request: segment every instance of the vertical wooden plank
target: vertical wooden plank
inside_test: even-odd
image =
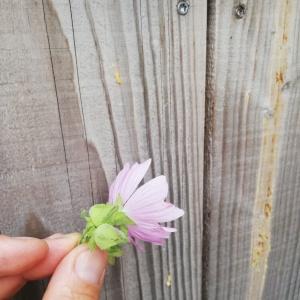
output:
[[[207,246],[204,252],[205,274],[203,281],[205,299],[297,299],[299,285],[296,268],[299,264],[299,256],[297,252],[298,238],[287,239],[287,235],[296,236],[299,229],[299,222],[295,220],[300,208],[297,203],[299,163],[294,154],[299,140],[293,129],[299,126],[298,114],[300,102],[296,100],[299,92],[299,86],[297,77],[299,58],[296,53],[299,46],[299,20],[295,13],[299,7],[298,1],[276,1],[245,1],[247,11],[241,20],[235,16],[237,1],[212,1],[209,6],[208,31],[206,132],[207,153],[205,203],[206,212],[204,242]],[[290,218],[294,219],[296,223],[291,223]],[[278,287],[274,289],[274,281]]]
[[[176,10],[176,3],[154,1],[148,2],[130,1],[71,1],[79,80],[88,141],[98,153],[107,182],[111,182],[116,173],[126,161],[143,160],[149,157],[153,157],[153,166],[147,178],[163,173],[167,175],[170,183],[170,197],[173,202],[185,208],[188,213],[182,222],[176,222],[179,232],[164,248],[148,247],[146,253],[138,253],[131,247],[127,248],[125,257],[109,277],[106,283],[106,294],[108,299],[118,298],[133,299],[183,299],[190,298],[199,299],[201,291],[199,283],[201,276],[201,232],[202,158],[204,90],[206,18],[206,6],[203,2],[194,5],[187,17],[178,17]],[[174,280],[170,288],[165,285],[169,272]]]
[[[139,253],[131,246],[127,247],[125,257],[113,268],[109,270],[103,295],[104,299],[201,299],[202,189],[205,63],[206,55],[206,2],[201,0],[192,5],[187,16],[178,16],[175,1],[102,1],[34,0],[28,1],[4,1],[0,7],[1,15],[14,17],[5,17],[1,29],[1,50],[6,56],[1,62],[1,107],[4,132],[1,130],[1,154],[5,159],[1,168],[1,189],[4,193],[4,216],[1,220],[1,230],[7,234],[25,234],[43,236],[48,232],[81,229],[78,217],[81,208],[86,208],[93,202],[106,201],[108,185],[126,161],[140,161],[152,156],[153,165],[146,179],[165,173],[170,184],[170,200],[186,210],[186,216],[175,224],[179,232],[162,248],[146,246],[146,253]],[[167,286],[166,282],[169,275],[173,278],[171,285]],[[25,219],[29,219],[25,232],[24,227]],[[17,217],[18,223],[11,224]],[[21,193],[23,198],[16,201]]]
[[[80,92],[78,86],[74,46],[73,39],[72,22],[70,10],[70,6],[68,1],[59,1],[43,0],[43,5],[46,31],[51,59],[51,66],[53,73],[55,91],[57,98],[57,103],[59,111],[60,122],[67,167],[67,171],[70,188],[71,202],[73,210],[73,229],[81,230],[82,223],[78,217],[80,210],[84,207],[92,204],[91,178],[86,139],[84,121],[82,115]]]
[[[78,205],[82,200],[86,206],[89,196],[89,185],[82,187],[81,196],[76,192],[79,182],[85,181],[89,182],[88,169],[85,162],[86,150],[78,144],[84,144],[80,112],[76,94],[72,85],[72,61],[66,48],[54,53],[56,49],[50,49],[60,47],[54,40],[62,42],[64,38],[60,30],[56,15],[50,13],[42,1],[4,1],[1,5],[1,14],[6,16],[1,27],[1,123],[1,190],[4,212],[1,219],[1,231],[7,234],[20,234],[43,235],[47,232],[66,230],[72,230],[79,228],[73,222],[72,207],[78,215]],[[66,74],[59,73],[58,62],[61,70],[65,70]],[[78,170],[72,172],[71,168],[76,168],[78,163]],[[45,16],[50,24],[46,25]],[[57,28],[51,29],[51,24]],[[76,175],[78,181],[73,181]],[[72,142],[76,145],[71,147]]]
[[[300,140],[299,130],[300,126],[300,104],[299,100],[300,96],[299,66],[300,58],[299,48],[300,42],[300,21],[297,13],[300,8],[300,3],[297,1],[288,1],[281,7],[281,21],[285,27],[282,33],[282,42],[278,58],[279,65],[277,71],[276,83],[279,91],[278,96],[282,103],[283,108],[282,117],[282,133],[279,137],[278,156],[278,169],[275,183],[272,191],[275,195],[274,200],[274,211],[271,230],[271,245],[265,282],[265,286],[263,292],[263,298],[278,299],[298,299],[300,294],[300,278],[299,274],[300,258],[300,242],[299,237],[300,221],[299,217],[300,209],[299,200],[300,184],[300,159],[298,151]]]
[[[1,139],[0,151],[1,163],[0,171],[1,181],[1,215],[0,228],[2,233],[10,235],[26,235],[42,237],[55,232],[81,230],[83,224],[79,218],[80,209],[91,204],[91,189],[85,137],[74,73],[74,67],[70,47],[63,32],[56,12],[49,1],[2,1],[0,5],[1,23],[0,37],[1,75],[0,79]],[[43,284],[37,283],[25,289],[20,297],[41,298]],[[63,19],[66,23],[69,19]]]

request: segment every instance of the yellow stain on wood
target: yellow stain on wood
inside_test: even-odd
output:
[[[270,186],[268,186],[267,189],[267,197],[271,197],[272,195],[272,190]]]
[[[283,40],[282,40],[284,44],[288,42],[288,36],[285,34],[283,34]]]
[[[273,65],[270,82],[270,108],[272,111],[272,115],[265,116],[263,120],[263,131],[260,158],[257,180],[256,194],[254,203],[252,237],[251,241],[250,278],[248,288],[247,299],[261,299],[265,282],[265,277],[267,272],[269,255],[271,248],[271,227],[273,199],[273,189],[275,185],[280,138],[279,134],[283,117],[284,105],[282,100],[281,89],[284,83],[284,79],[287,68],[288,49],[287,45],[289,30],[289,21],[293,10],[291,1],[287,0],[282,2],[278,2],[281,7],[278,7],[280,13],[276,30],[276,36],[273,53],[274,60],[270,63]]]
[[[117,70],[116,70],[114,74],[115,82],[120,85],[124,82],[122,81],[120,72]]]
[[[264,209],[264,216],[267,218],[269,218],[271,214],[272,210],[272,204],[267,202],[266,204],[265,202]]]
[[[276,82],[277,84],[281,84],[281,86],[284,82],[283,74],[280,70],[279,72],[276,72]]]
[[[255,246],[254,247],[252,255],[252,262],[251,260],[252,267],[258,267],[261,257],[267,253],[270,249],[269,248],[270,246],[269,241],[269,237],[267,233],[263,232],[262,232],[258,234],[257,242]]]
[[[170,273],[169,273],[167,277],[166,284],[167,287],[171,287],[172,283],[172,277]]]

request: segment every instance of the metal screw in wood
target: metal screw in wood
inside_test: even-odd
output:
[[[177,11],[179,15],[186,15],[188,12],[190,8],[190,3],[186,0],[182,1],[179,1],[177,4]]]

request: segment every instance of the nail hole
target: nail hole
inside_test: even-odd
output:
[[[235,15],[238,19],[242,19],[246,14],[246,5],[244,4],[239,4],[239,5],[235,7]]]

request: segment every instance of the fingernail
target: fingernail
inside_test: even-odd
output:
[[[76,260],[75,266],[75,270],[79,278],[86,282],[93,284],[99,284],[103,278],[105,271],[106,263],[106,259],[104,258],[104,254],[99,250],[94,250],[92,251],[88,249],[87,249],[82,252],[79,255]]]

